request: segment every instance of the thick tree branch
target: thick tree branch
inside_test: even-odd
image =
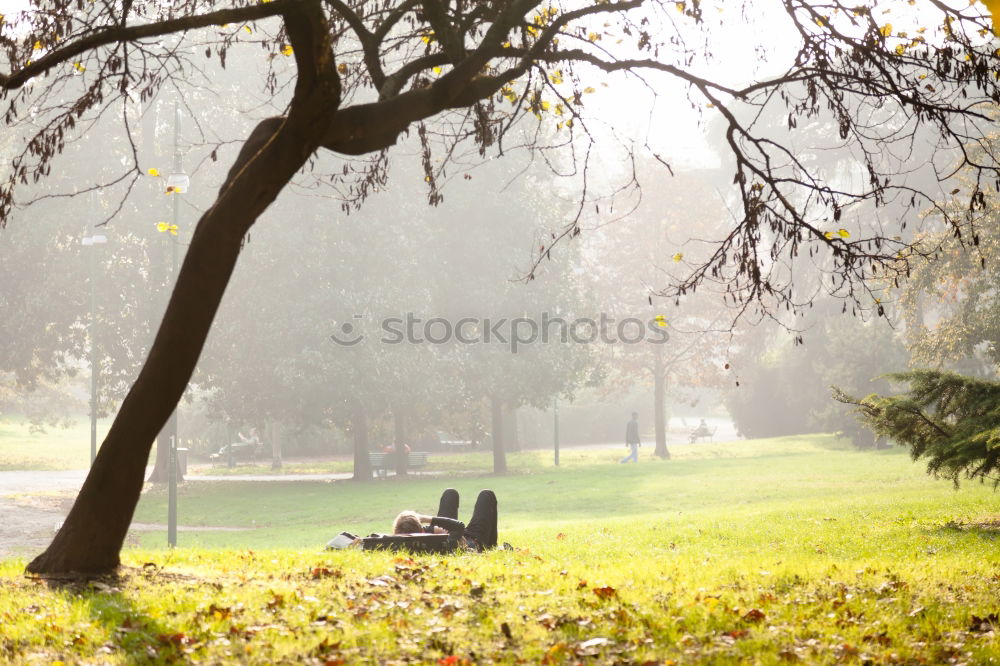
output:
[[[200,15],[188,16],[141,25],[125,26],[120,25],[94,31],[83,37],[51,51],[28,65],[7,75],[0,74],[0,89],[18,89],[30,79],[41,74],[60,64],[69,62],[81,54],[99,47],[118,42],[132,41],[171,34],[209,26],[244,21],[256,20],[284,13],[290,7],[296,4],[297,0],[274,0],[270,2],[241,8],[221,10]]]
[[[461,35],[455,31],[450,22],[444,7],[439,0],[423,0],[422,5],[424,16],[433,29],[438,41],[442,46],[444,52],[452,63],[459,63],[465,55],[465,50]]]

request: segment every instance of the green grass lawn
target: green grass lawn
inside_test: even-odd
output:
[[[830,436],[813,436],[677,448],[675,460],[617,465],[618,451],[565,451],[561,468],[552,468],[547,453],[517,455],[514,473],[504,477],[423,478],[374,482],[202,482],[181,488],[179,512],[182,525],[243,527],[247,530],[181,532],[181,549],[165,551],[163,533],[142,533],[139,547],[126,550],[126,575],[88,587],[54,587],[21,576],[23,560],[0,564],[0,662],[114,662],[199,660],[211,663],[648,663],[993,663],[1000,658],[1000,507],[992,488],[970,483],[959,490],[929,477],[900,450],[857,453]],[[338,531],[385,531],[401,507],[430,512],[446,484],[460,489],[468,512],[479,488],[494,487],[501,505],[500,538],[513,544],[515,551],[408,558],[350,551],[324,552],[321,545]],[[162,523],[166,497],[156,489],[143,495],[135,520]]]
[[[44,432],[31,432],[29,425],[21,421],[0,420],[0,471],[13,470],[52,470],[85,469],[90,465],[90,421],[82,417],[69,428],[48,427]],[[98,421],[98,447],[110,426],[110,421]]]

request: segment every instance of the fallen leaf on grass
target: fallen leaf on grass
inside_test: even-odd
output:
[[[564,642],[558,642],[551,646],[546,652],[541,661],[542,664],[548,664],[561,663],[564,661],[563,657],[568,649],[568,645]]]
[[[607,638],[601,637],[597,637],[582,642],[576,645],[575,650],[574,650],[577,656],[597,656],[599,653],[601,648],[609,644],[610,642]]]
[[[157,636],[159,642],[164,645],[182,646],[187,640],[186,634],[178,632],[180,633],[162,633]]]
[[[766,616],[764,612],[763,612],[755,608],[750,610],[742,616],[742,620],[750,622],[759,622],[764,620]]]
[[[617,592],[615,588],[608,586],[602,587],[596,587],[592,589],[593,593],[599,598],[604,599],[608,599],[613,598],[617,596]]]
[[[970,621],[969,631],[976,632],[985,632],[997,629],[1000,629],[1000,618],[997,613],[992,613],[982,618],[973,614]]]
[[[370,585],[380,587],[387,587],[396,583],[395,579],[387,575],[383,575],[373,579],[370,579],[367,581]]]
[[[888,633],[884,631],[877,634],[868,634],[863,636],[862,640],[868,642],[874,642],[884,647],[889,647],[892,643],[892,639],[886,634]]]
[[[322,566],[317,566],[312,569],[311,574],[312,580],[332,577],[335,578],[341,578],[343,575],[342,571]]]

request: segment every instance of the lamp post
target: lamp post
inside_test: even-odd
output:
[[[168,547],[175,547],[177,542],[177,510],[178,454],[178,416],[176,406],[170,416],[166,432],[169,448],[167,474],[168,478],[168,528],[167,533]],[[182,159],[179,142],[180,111],[178,103],[174,103],[174,150],[172,171],[167,178],[167,190],[172,196],[172,204],[173,214],[172,227],[175,235],[179,222],[179,195],[186,192],[190,184],[190,178],[183,172]],[[178,269],[178,241],[168,235],[171,241],[172,272],[171,276],[175,281]]]
[[[95,343],[96,297],[96,266],[94,254],[97,250],[90,250],[88,259],[90,278],[90,319],[88,328],[89,336],[91,376],[90,415],[91,444],[90,459],[92,467],[97,453],[97,400],[98,378],[98,360],[97,347]],[[107,244],[107,237],[101,233],[81,238],[81,244],[86,247]]]

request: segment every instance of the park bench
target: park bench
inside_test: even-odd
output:
[[[714,434],[717,430],[717,426],[712,428],[697,428],[690,433],[689,438],[691,444],[695,443],[700,439],[706,439],[710,442],[713,441]]]
[[[372,471],[380,477],[385,478],[389,469],[396,469],[395,453],[377,452],[369,452],[369,460]],[[426,466],[428,458],[428,452],[409,452],[407,455],[407,469],[418,469]]]

